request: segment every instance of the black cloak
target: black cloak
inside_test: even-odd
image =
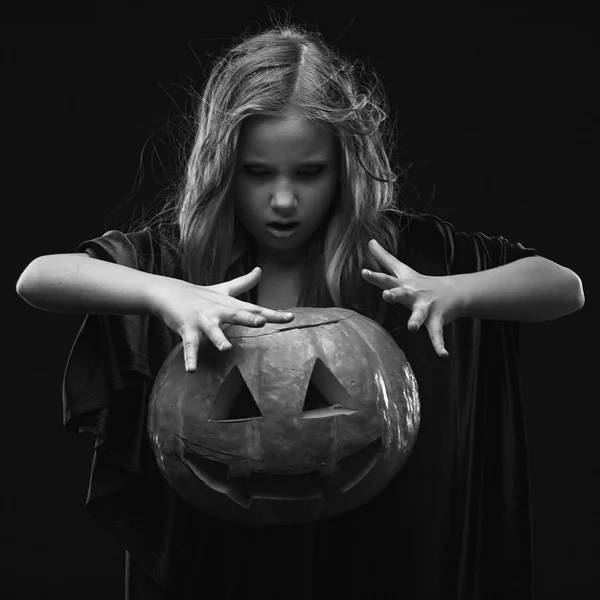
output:
[[[304,526],[248,528],[220,521],[191,508],[170,488],[160,474],[146,432],[147,406],[152,384],[165,358],[181,340],[154,316],[86,315],[71,350],[63,379],[64,424],[68,431],[96,435],[86,507],[94,520],[113,533],[126,552],[128,600],[253,598],[287,600],[396,598],[406,600],[532,598],[532,554],[529,469],[519,373],[519,330],[516,322],[460,318],[443,328],[448,358],[437,357],[425,327],[412,334],[406,327],[410,311],[401,305],[391,305],[384,325],[408,358],[418,382],[421,407],[420,429],[414,450],[402,470],[382,493],[365,505],[336,518]],[[476,272],[494,268],[538,253],[504,238],[457,232],[451,224],[433,215],[404,215],[403,245],[395,256],[421,274],[439,276]],[[184,279],[174,255],[149,230],[127,234],[114,230],[78,245],[77,252],[147,272]]]

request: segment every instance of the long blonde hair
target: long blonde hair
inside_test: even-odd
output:
[[[375,320],[382,309],[381,290],[363,280],[361,269],[381,270],[374,261],[366,244],[374,238],[393,255],[400,243],[400,216],[413,210],[399,207],[400,187],[390,159],[394,145],[394,132],[389,120],[389,108],[379,79],[358,61],[351,62],[327,44],[319,34],[288,23],[272,27],[260,33],[244,38],[215,60],[202,94],[196,96],[192,118],[193,140],[175,189],[154,219],[139,226],[137,231],[158,221],[161,229],[169,232],[162,241],[172,240],[187,281],[202,286],[217,284],[249,272],[256,264],[254,243],[236,216],[230,192],[242,123],[250,116],[275,114],[292,105],[306,117],[335,135],[340,148],[340,182],[329,214],[316,232],[305,264],[300,305],[347,307]],[[255,289],[240,296],[241,300],[255,303]]]

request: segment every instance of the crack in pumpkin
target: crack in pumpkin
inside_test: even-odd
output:
[[[172,433],[181,440],[188,450],[194,454],[200,456],[204,455],[194,452],[189,446],[196,446],[215,453],[234,458],[238,458],[238,455],[217,450],[218,449],[213,448],[188,440],[181,436],[176,433]],[[212,456],[209,454],[205,454],[204,456]]]
[[[346,320],[351,317],[349,316],[315,323],[300,325],[293,325],[288,326],[280,327],[273,331],[265,333],[261,333],[257,331],[250,335],[233,335],[229,337],[234,338],[259,337],[271,335],[282,332],[296,329],[300,329],[320,327],[324,325],[332,324],[336,324],[344,320]]]

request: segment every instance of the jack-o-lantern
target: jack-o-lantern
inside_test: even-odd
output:
[[[285,525],[309,522],[334,516],[360,506],[381,492],[402,467],[414,447],[419,425],[420,408],[417,383],[407,359],[388,332],[373,321],[353,311],[339,308],[294,308],[295,319],[287,324],[268,323],[260,329],[231,324],[225,332],[233,347],[221,354],[205,336],[201,341],[196,372],[188,373],[185,369],[182,343],[178,344],[164,362],[156,378],[149,403],[148,432],[160,471],[174,490],[191,506],[224,520],[251,526]]]

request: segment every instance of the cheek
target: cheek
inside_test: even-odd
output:
[[[337,176],[333,175],[335,176],[327,177],[319,186],[319,199],[320,203],[323,207],[328,209],[333,201],[336,194],[337,186],[338,183]]]
[[[244,215],[250,216],[253,214],[255,205],[259,204],[260,194],[256,186],[251,183],[239,181],[235,188],[235,202],[237,210]]]
[[[337,174],[333,179],[330,184],[330,196],[333,198],[338,192],[341,186],[341,184],[337,176]]]
[[[326,202],[332,199],[335,193],[337,184],[337,178],[334,174],[323,178],[311,184],[311,195],[314,199],[318,199],[321,203]]]

